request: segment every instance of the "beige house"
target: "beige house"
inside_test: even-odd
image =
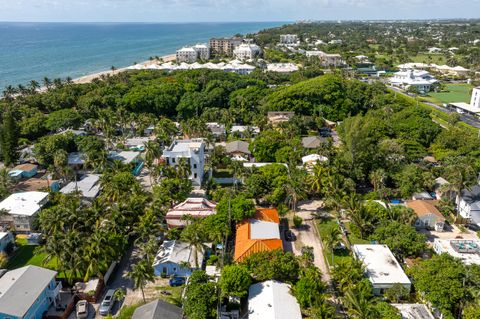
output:
[[[443,231],[445,222],[445,218],[435,206],[434,203],[437,203],[437,201],[429,200],[413,200],[406,202],[406,206],[410,208],[414,211],[417,216],[417,219],[415,223],[416,228],[420,228],[433,229],[436,231]]]

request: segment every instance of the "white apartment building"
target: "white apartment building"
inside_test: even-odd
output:
[[[252,59],[260,55],[262,52],[261,48],[258,45],[254,44],[248,44],[244,43],[236,47],[233,52],[235,57],[236,58],[240,60],[245,60]]]
[[[378,295],[382,294],[387,289],[398,283],[400,284],[410,291],[411,287],[411,282],[390,250],[388,246],[384,245],[370,245],[353,245],[352,249],[355,257],[364,264],[366,271],[366,275],[372,284],[374,294]]]
[[[336,66],[334,67],[340,66],[344,64],[344,62],[341,55],[339,54],[329,54],[322,51],[306,51],[305,53],[308,59],[314,57],[318,58],[323,66]]]
[[[281,35],[280,36],[280,43],[283,44],[296,44],[298,41],[299,40],[297,35],[295,34],[283,34]]]
[[[184,47],[176,51],[176,60],[178,64],[183,62],[190,63],[194,63],[199,59],[203,61],[208,61],[210,58],[210,48],[205,44],[198,44],[191,47]]]
[[[192,47],[185,47],[176,51],[176,59],[177,63],[183,63],[181,62],[191,63],[196,62],[198,58],[198,54],[196,50]]]
[[[480,224],[480,185],[476,185],[468,189],[463,189],[460,193],[456,198],[457,210],[460,215],[469,222],[477,224]]]
[[[205,44],[198,44],[192,47],[197,52],[198,56],[199,59],[203,61],[208,61],[210,58],[210,48]]]
[[[163,156],[168,166],[177,166],[182,158],[185,158],[189,164],[191,173],[189,177],[193,184],[194,185],[201,185],[203,180],[205,160],[205,145],[202,139],[194,139],[190,140],[176,140],[163,152]]]
[[[390,80],[391,85],[405,89],[409,89],[411,87],[415,87],[419,92],[423,92],[425,93],[431,91],[433,87],[438,84],[438,80],[433,77],[428,71],[422,70],[409,70],[405,71],[396,72]]]

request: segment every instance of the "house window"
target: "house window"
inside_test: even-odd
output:
[[[175,158],[172,158],[172,163],[175,163]]]
[[[197,168],[197,164],[193,164],[193,168],[196,169]]]
[[[194,177],[196,180],[197,176],[197,173],[194,173]]]

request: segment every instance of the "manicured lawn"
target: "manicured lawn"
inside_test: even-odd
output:
[[[328,219],[330,220],[318,221],[317,222],[317,228],[320,235],[323,238],[327,232],[329,228],[334,227],[339,227],[335,220],[333,219]],[[349,254],[349,252],[346,248],[345,250],[338,250],[334,251],[333,262],[334,266],[335,265],[344,260],[348,258]],[[332,254],[330,250],[328,249],[324,249],[324,255],[327,262],[331,267],[332,259]]]
[[[446,59],[444,55],[442,54],[419,54],[416,56],[411,57],[411,58],[413,62],[422,63],[433,63],[438,65],[442,65],[446,63]]]
[[[448,92],[439,92],[437,93],[433,92],[429,93],[426,99],[434,103],[439,104],[457,102],[461,102],[470,103],[470,93],[472,86],[468,84],[447,84],[446,87]]]
[[[45,266],[42,261],[45,259],[46,255],[45,253],[38,253],[37,250],[42,246],[34,245],[28,245],[27,240],[23,238],[17,238],[16,242],[18,247],[18,248],[13,254],[10,258],[6,268],[10,269],[14,269],[22,267],[28,265],[33,265],[53,269],[55,269],[55,265],[56,261],[54,260],[49,261]]]
[[[181,298],[184,287],[184,286],[177,287],[163,286],[158,286],[154,288],[159,291],[166,291],[170,293],[170,295],[159,294],[159,299],[174,304],[178,306],[181,306]]]

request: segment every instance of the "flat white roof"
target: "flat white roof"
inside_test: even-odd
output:
[[[465,110],[469,112],[476,113],[480,113],[480,109],[478,108],[472,107],[471,104],[466,103],[462,102],[458,102],[454,103],[449,103],[455,107]]]
[[[259,221],[260,220],[250,219],[250,239],[280,239],[279,225],[273,222]]]
[[[434,239],[433,247],[436,253],[439,254],[446,253],[454,257],[459,259],[467,265],[475,264],[480,265],[480,240],[452,239],[439,239]],[[455,250],[452,244],[464,245],[459,247],[464,247],[471,248],[473,251],[469,253]]]
[[[32,216],[40,210],[49,194],[45,192],[39,192],[33,191],[31,192],[26,192],[16,193],[11,195],[5,199],[0,203],[0,210],[5,209],[9,214],[16,215]]]
[[[9,234],[9,232],[0,232],[0,240],[1,240]]]
[[[374,284],[391,284],[395,283],[408,284],[412,284],[390,250],[387,245],[353,245],[353,251],[358,259],[362,261],[366,268],[368,279]]]
[[[249,319],[298,319],[302,318],[300,307],[295,297],[290,294],[290,286],[287,284],[271,280],[251,285],[249,289],[248,308]]]

